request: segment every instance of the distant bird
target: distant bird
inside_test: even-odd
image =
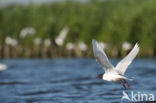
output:
[[[64,27],[59,34],[55,39],[55,41],[58,46],[62,46],[63,45],[67,35],[69,31],[69,28],[68,27]]]
[[[10,37],[6,37],[5,39],[5,43],[8,45],[14,46],[18,45],[18,40],[15,39]]]
[[[0,64],[0,71],[6,70],[7,69],[7,65],[3,64]]]
[[[36,33],[35,29],[32,27],[25,27],[27,28],[23,28],[20,33],[20,38],[24,39],[27,35],[32,36]]]
[[[120,81],[123,87],[126,88],[125,84],[126,84],[128,88],[129,86],[129,84],[125,81],[128,80],[133,80],[131,79],[130,79],[124,76],[124,74],[126,70],[138,53],[139,52],[139,48],[137,42],[134,47],[128,55],[118,63],[116,67],[113,66],[109,61],[105,53],[98,43],[97,42],[96,40],[92,40],[93,50],[94,55],[97,61],[103,66],[105,73],[99,75],[95,78],[99,78],[110,82],[112,81],[116,82],[114,81]]]

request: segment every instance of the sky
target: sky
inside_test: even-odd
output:
[[[5,6],[15,4],[24,4],[25,5],[31,3],[40,3],[38,4],[44,3],[55,2],[68,1],[66,0],[0,0],[0,6]],[[75,1],[81,1],[79,2],[88,1],[86,0],[72,0]]]

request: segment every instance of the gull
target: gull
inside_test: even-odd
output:
[[[120,81],[120,82],[124,88],[126,88],[125,84],[128,86],[126,87],[130,87],[130,85],[125,81],[128,80],[133,80],[131,79],[130,79],[124,76],[125,73],[128,67],[132,62],[134,58],[135,58],[139,51],[139,48],[137,42],[134,47],[127,56],[122,59],[116,66],[115,68],[109,61],[105,53],[102,48],[98,43],[96,40],[92,40],[93,49],[94,57],[95,57],[97,62],[102,65],[103,69],[104,69],[105,73],[100,74],[95,78],[99,78],[105,80],[105,81],[114,82]]]

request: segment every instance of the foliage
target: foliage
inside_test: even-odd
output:
[[[19,39],[19,35],[22,29],[26,27],[31,27],[35,28],[36,32],[35,36],[32,38],[27,37],[25,41],[20,40],[23,44],[31,46],[32,40],[34,37],[49,38],[54,42],[54,38],[59,34],[63,27],[67,26],[71,29],[67,37],[66,42],[76,42],[83,41],[89,45],[91,45],[91,40],[94,38],[98,40],[103,41],[112,45],[113,46],[120,46],[121,42],[128,41],[131,43],[139,42],[144,49],[152,48],[156,48],[155,44],[156,38],[156,1],[154,0],[103,0],[105,1],[99,0],[91,0],[88,2],[75,2],[71,1],[56,3],[46,4],[40,5],[34,4],[30,4],[26,6],[18,5],[14,5],[0,9],[0,39],[1,43],[4,43],[4,39],[8,36],[13,37]]]

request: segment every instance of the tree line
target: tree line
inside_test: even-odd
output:
[[[71,0],[67,0],[69,1],[44,4],[40,4],[18,5],[11,5],[6,7],[0,8],[0,44],[1,46],[5,45],[5,38],[10,37],[17,39],[19,44],[24,47],[28,47],[32,48],[35,46],[33,43],[34,38],[39,37],[43,39],[49,38],[52,42],[52,46],[57,47],[55,40],[62,28],[66,27],[70,28],[68,34],[65,40],[65,42],[61,48],[65,48],[66,43],[70,42],[77,43],[81,41],[85,42],[91,48],[91,41],[93,38],[99,40],[97,41],[102,41],[110,45],[111,48],[117,48],[120,52],[122,43],[126,41],[132,44],[139,43],[142,52],[141,55],[151,54],[149,55],[153,56],[156,52],[156,7],[156,0],[103,0],[105,1],[99,0],[92,0],[85,2],[75,2]],[[27,36],[23,39],[20,38],[21,29],[30,27],[35,29],[35,35],[31,36]]]

